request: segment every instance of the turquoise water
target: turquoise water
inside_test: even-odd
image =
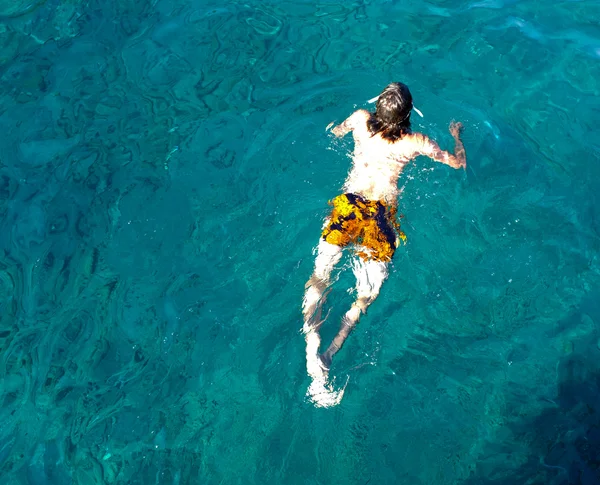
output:
[[[0,475],[2,484],[424,484],[600,484],[600,218],[600,143],[597,132],[600,67],[600,3],[593,1],[474,0],[426,2],[258,2],[225,4],[205,1],[0,0],[0,406]],[[413,126],[451,149],[450,120],[462,120],[469,168],[462,173],[420,158],[403,174],[400,210],[408,244],[397,253],[383,291],[336,358],[332,372],[338,383],[348,381],[343,401],[331,409],[315,408],[308,400],[300,304],[328,200],[337,195],[350,166],[351,140],[334,141],[323,130],[330,121],[341,121],[393,80],[407,83],[424,118],[413,117]],[[328,342],[352,299],[353,278],[346,258],[328,301],[331,312],[322,332]]]

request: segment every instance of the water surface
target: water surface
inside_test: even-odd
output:
[[[596,134],[600,70],[600,7],[596,1],[475,1],[445,2],[276,2],[216,3],[208,1],[23,1],[0,1],[0,359],[0,474],[5,484],[265,484],[598,484],[600,451],[599,244],[600,143]],[[300,305],[327,204],[338,193],[349,168],[350,140],[334,141],[323,131],[328,122],[342,120],[393,80],[407,82],[424,117],[412,123],[451,149],[448,123],[462,120],[469,169],[462,173],[420,158],[403,176],[400,208],[408,243],[397,255],[381,294],[337,358],[333,372],[339,383],[349,379],[343,402],[333,409],[317,409],[307,401]],[[351,300],[352,272],[342,270],[329,298],[332,309],[323,336],[331,337]]]

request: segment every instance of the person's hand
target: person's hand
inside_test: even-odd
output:
[[[460,134],[462,130],[463,126],[461,122],[452,121],[449,126],[449,130],[454,139],[456,144],[455,151],[455,156],[456,162],[454,168],[458,169],[461,168],[466,169],[466,159],[464,147],[462,142],[460,139]]]
[[[341,127],[339,125],[331,129],[331,133],[337,137],[338,138],[340,138],[344,136],[344,133]]]
[[[326,128],[326,130],[338,138],[342,136],[344,134],[342,134],[340,126],[334,126],[336,122],[331,122]]]
[[[457,122],[453,121],[450,123],[449,130],[450,132],[455,139],[459,138],[460,134],[462,130],[463,126],[461,122]]]

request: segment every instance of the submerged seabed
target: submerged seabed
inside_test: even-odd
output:
[[[328,2],[223,3],[158,1],[0,0],[0,362],[0,473],[2,484],[366,484],[592,484],[600,482],[599,202],[600,148],[597,132],[600,61],[599,3],[590,1]],[[339,384],[349,379],[343,402],[333,409],[316,409],[307,401],[300,304],[328,199],[336,195],[348,170],[350,141],[334,142],[323,132],[329,121],[342,119],[394,79],[408,83],[425,118],[414,124],[450,148],[449,120],[462,120],[469,167],[463,174],[421,159],[405,174],[401,208],[408,245],[397,254],[388,283],[335,362],[333,372]],[[352,275],[342,272],[329,298],[331,313],[323,333],[330,338],[351,299]]]

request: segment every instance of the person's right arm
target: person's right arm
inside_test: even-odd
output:
[[[356,110],[350,117],[348,117],[345,121],[331,129],[331,131],[335,136],[339,138],[345,136],[349,132],[353,130],[361,123],[365,123],[369,116],[369,113],[365,110]],[[328,129],[333,125],[331,124],[325,129]]]
[[[419,134],[415,135],[419,154],[427,156],[438,162],[446,164],[454,168],[466,168],[466,156],[464,147],[460,137],[460,131],[463,124],[453,122],[450,126],[450,131],[455,141],[455,147],[454,154],[441,149],[437,143],[425,135]]]

